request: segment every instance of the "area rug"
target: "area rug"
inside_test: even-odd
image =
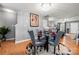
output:
[[[47,53],[47,51],[43,49],[40,51],[40,48],[38,48],[36,55],[71,55],[72,53],[73,52],[69,51],[70,50],[66,47],[62,45],[60,45],[60,49],[59,51],[57,47],[56,50],[56,54],[54,54],[54,49],[53,51],[54,47],[51,45],[49,45],[49,49]],[[33,49],[28,48],[29,54],[28,52],[29,55],[33,55]]]

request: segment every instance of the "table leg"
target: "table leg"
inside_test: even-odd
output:
[[[54,46],[54,54],[56,54],[56,46]]]
[[[58,44],[58,50],[60,50],[60,46]]]
[[[45,48],[48,53],[49,48],[48,43],[49,36],[46,36],[46,39]]]
[[[47,53],[48,51],[48,45],[47,43],[46,47]]]

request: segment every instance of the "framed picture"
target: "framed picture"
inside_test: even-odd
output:
[[[38,27],[39,25],[39,16],[37,14],[31,13],[30,14],[30,26],[33,27]]]

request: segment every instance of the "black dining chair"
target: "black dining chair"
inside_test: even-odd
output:
[[[37,47],[39,47],[44,46],[45,42],[46,41],[39,41],[35,40],[34,32],[32,31],[28,31],[29,34],[32,41],[32,42],[34,49],[34,56],[37,52]]]
[[[58,46],[58,50],[60,50],[59,43],[61,37],[63,36],[64,32],[60,31],[59,30],[54,41],[53,40],[49,40],[49,44],[53,46],[54,46],[54,54],[56,54],[56,46]]]

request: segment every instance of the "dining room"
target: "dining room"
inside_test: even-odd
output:
[[[13,26],[14,26],[15,32],[14,30],[15,34],[14,32],[14,38],[12,38],[16,40],[11,40],[2,41],[1,44],[0,50],[0,54],[5,55],[21,55],[19,54],[24,55],[78,55],[79,53],[79,11],[78,13],[79,8],[79,4],[77,3],[65,3],[67,4],[63,3],[1,3],[0,6],[1,10],[0,11],[1,14],[0,19],[6,20],[7,19],[8,19],[7,22],[10,21],[12,27]],[[13,15],[13,12],[11,12],[12,9],[15,13],[15,17],[14,18],[10,16],[11,15]],[[17,20],[16,21],[14,25],[12,25],[13,20]],[[4,25],[0,23],[0,27]],[[8,23],[4,22],[6,24],[5,27]],[[6,12],[10,12],[8,13],[4,13]],[[9,13],[12,13],[10,14],[9,16]],[[0,39],[2,39],[1,37]],[[9,39],[11,39],[10,37]],[[5,14],[7,15],[4,15]],[[74,47],[76,48],[73,48]]]

